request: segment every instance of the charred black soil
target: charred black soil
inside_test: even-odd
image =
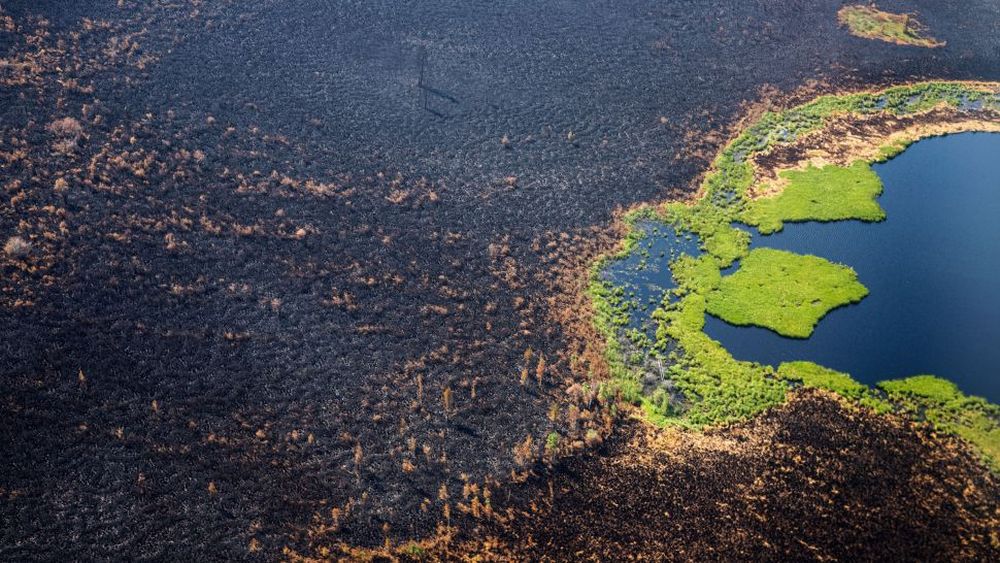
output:
[[[638,559],[692,561],[719,560],[995,560],[1000,553],[997,543],[996,479],[955,441],[886,417],[846,408],[833,395],[803,391],[783,406],[749,423],[699,437],[650,434],[643,423],[625,422],[599,452],[565,461],[563,467],[538,477],[534,485],[545,493],[519,500],[518,517],[509,525],[480,531],[480,536],[501,538],[499,545],[475,544],[469,551],[520,560]]]
[[[468,484],[514,500],[547,491],[545,482],[508,486],[511,474],[524,475],[557,431],[561,452],[578,451],[587,435],[610,429],[609,407],[581,384],[600,376],[600,363],[584,354],[577,330],[585,310],[568,310],[552,289],[586,267],[576,253],[601,249],[614,210],[685,191],[750,102],[802,88],[833,89],[923,78],[999,79],[995,3],[889,2],[884,9],[916,11],[947,47],[926,51],[849,37],[836,23],[836,3],[747,1],[713,7],[677,2],[516,2],[509,6],[471,2],[220,2],[0,2],[0,243],[21,239],[0,256],[0,558],[10,560],[152,558],[277,559],[286,545],[305,554],[334,542],[373,546],[433,534],[442,521],[463,522],[458,499]],[[928,459],[929,467],[953,467],[996,506],[996,484],[965,465],[967,458],[902,428],[881,439],[879,423],[860,416],[855,423],[872,459]],[[915,492],[907,497],[898,476],[879,470],[890,481],[881,493],[870,485],[831,519],[868,539],[898,541],[870,516],[892,498],[903,508],[925,501]],[[823,438],[802,408],[781,411],[789,440],[841,466],[838,442]],[[953,511],[935,512],[939,530],[962,530],[948,550],[937,530],[921,545],[956,554],[976,538]],[[657,492],[683,506],[685,486],[724,491],[723,485],[681,478],[724,468],[688,466],[669,474],[681,488]],[[685,538],[723,532],[708,512],[688,523],[669,520]],[[774,491],[807,492],[814,468],[795,466]],[[582,480],[615,458],[592,456],[569,462]],[[925,527],[924,513],[900,509],[893,531]],[[796,547],[792,524],[773,535],[776,555]],[[817,523],[816,542],[833,537],[802,499],[798,519]],[[746,551],[761,525],[737,519],[739,544]],[[966,506],[957,485],[939,490],[941,505]],[[577,522],[569,496],[556,515]]]

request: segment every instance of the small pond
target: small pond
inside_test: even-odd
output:
[[[685,236],[677,235],[671,227],[652,221],[641,221],[636,224],[636,229],[642,233],[642,237],[631,252],[623,258],[612,262],[604,269],[604,279],[625,291],[625,299],[629,303],[630,327],[644,330],[651,338],[655,337],[655,324],[651,318],[652,311],[659,306],[666,291],[675,287],[668,264],[681,254],[700,255],[698,238],[691,235]]]

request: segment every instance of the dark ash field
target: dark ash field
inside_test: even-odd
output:
[[[667,1],[435,2],[225,0],[46,2],[0,0],[0,242],[21,241],[0,254],[0,559],[14,561],[156,559],[218,560],[363,557],[362,547],[395,553],[413,539],[440,538],[408,554],[458,558],[492,552],[500,559],[652,557],[678,559],[997,559],[999,484],[961,445],[911,424],[852,412],[826,395],[797,393],[785,407],[737,428],[719,430],[719,441],[750,446],[693,447],[679,460],[657,449],[635,461],[644,430],[594,391],[603,368],[587,332],[588,314],[575,293],[593,256],[610,249],[614,212],[642,202],[685,194],[741,118],[760,107],[816,93],[930,78],[1000,80],[1000,6],[993,2],[879,2],[883,10],[915,11],[946,47],[921,50],[851,37],[836,24],[839,2],[771,1],[708,3]],[[750,500],[756,475],[768,500]]]

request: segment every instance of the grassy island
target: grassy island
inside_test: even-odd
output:
[[[851,34],[864,38],[884,41],[897,44],[931,48],[943,46],[945,43],[927,35],[925,27],[912,14],[898,14],[882,11],[873,6],[861,5],[852,5],[841,8],[838,12],[838,22],[847,27]]]
[[[779,230],[785,221],[881,220],[886,215],[876,201],[882,186],[869,164],[889,158],[922,136],[967,130],[996,130],[1000,116],[1000,84],[933,82],[891,88],[883,91],[824,96],[784,111],[764,114],[722,149],[702,183],[697,199],[641,208],[624,218],[631,229],[620,251],[594,263],[589,291],[594,305],[595,324],[607,343],[606,354],[613,377],[603,389],[641,406],[651,421],[698,428],[745,419],[784,401],[788,388],[799,385],[826,389],[880,412],[893,411],[927,421],[943,431],[962,436],[977,447],[987,461],[1000,469],[1000,412],[997,407],[980,398],[967,397],[949,382],[933,377],[884,383],[874,390],[846,375],[809,362],[793,362],[774,367],[738,360],[703,331],[706,314],[713,314],[731,323],[762,326],[788,336],[808,337],[819,320],[831,309],[860,300],[868,293],[851,269],[820,258],[767,249],[749,250],[751,233],[733,226],[739,222],[757,225],[765,232]],[[675,285],[651,316],[656,325],[655,337],[629,327],[630,302],[624,292],[602,276],[606,264],[632,253],[643,234],[635,225],[639,221],[661,221],[680,236],[695,238],[701,243],[697,255],[681,254],[669,260]],[[880,124],[877,135],[842,162],[813,167],[806,160],[777,175],[776,186],[757,186],[764,176],[757,168],[757,157],[800,142],[815,142],[832,123],[853,120]],[[917,123],[923,115],[935,128],[894,130],[901,117]],[[722,276],[722,270],[739,260],[739,266],[734,274]]]
[[[851,268],[833,263],[819,257],[765,248],[759,248],[750,252],[742,261],[738,270],[733,274],[722,278],[717,289],[707,295],[706,312],[722,319],[731,324],[742,326],[752,325],[770,329],[784,336],[802,338],[810,336],[817,323],[832,309],[860,301],[868,292]]]

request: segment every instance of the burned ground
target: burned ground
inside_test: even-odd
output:
[[[885,9],[913,10],[948,46],[932,52],[863,41],[836,27],[836,6],[821,2],[746,2],[712,8],[683,2],[519,2],[507,7],[466,2],[316,2],[129,2],[1,4],[0,238],[21,237],[31,250],[0,256],[0,402],[0,440],[0,557],[14,559],[147,557],[276,558],[286,544],[304,550],[332,539],[367,545],[432,533],[449,501],[440,494],[473,481],[497,489],[524,464],[524,451],[539,455],[550,431],[573,438],[607,426],[606,406],[585,391],[563,392],[595,367],[569,354],[581,344],[553,318],[573,320],[581,311],[556,310],[549,282],[582,246],[593,252],[614,210],[685,190],[760,88],[788,92],[817,79],[831,89],[929,77],[998,80],[995,4],[891,3]]]
[[[517,500],[518,516],[510,524],[477,530],[480,540],[462,548],[501,559],[527,560],[632,559],[692,561],[719,560],[787,561],[792,560],[995,560],[1000,553],[997,541],[996,480],[961,444],[900,421],[844,407],[834,396],[815,391],[798,392],[787,404],[751,422],[700,436],[650,433],[643,423],[625,422],[600,452],[568,460],[558,470],[539,476],[534,485],[545,493]],[[500,540],[483,542],[483,536]]]

